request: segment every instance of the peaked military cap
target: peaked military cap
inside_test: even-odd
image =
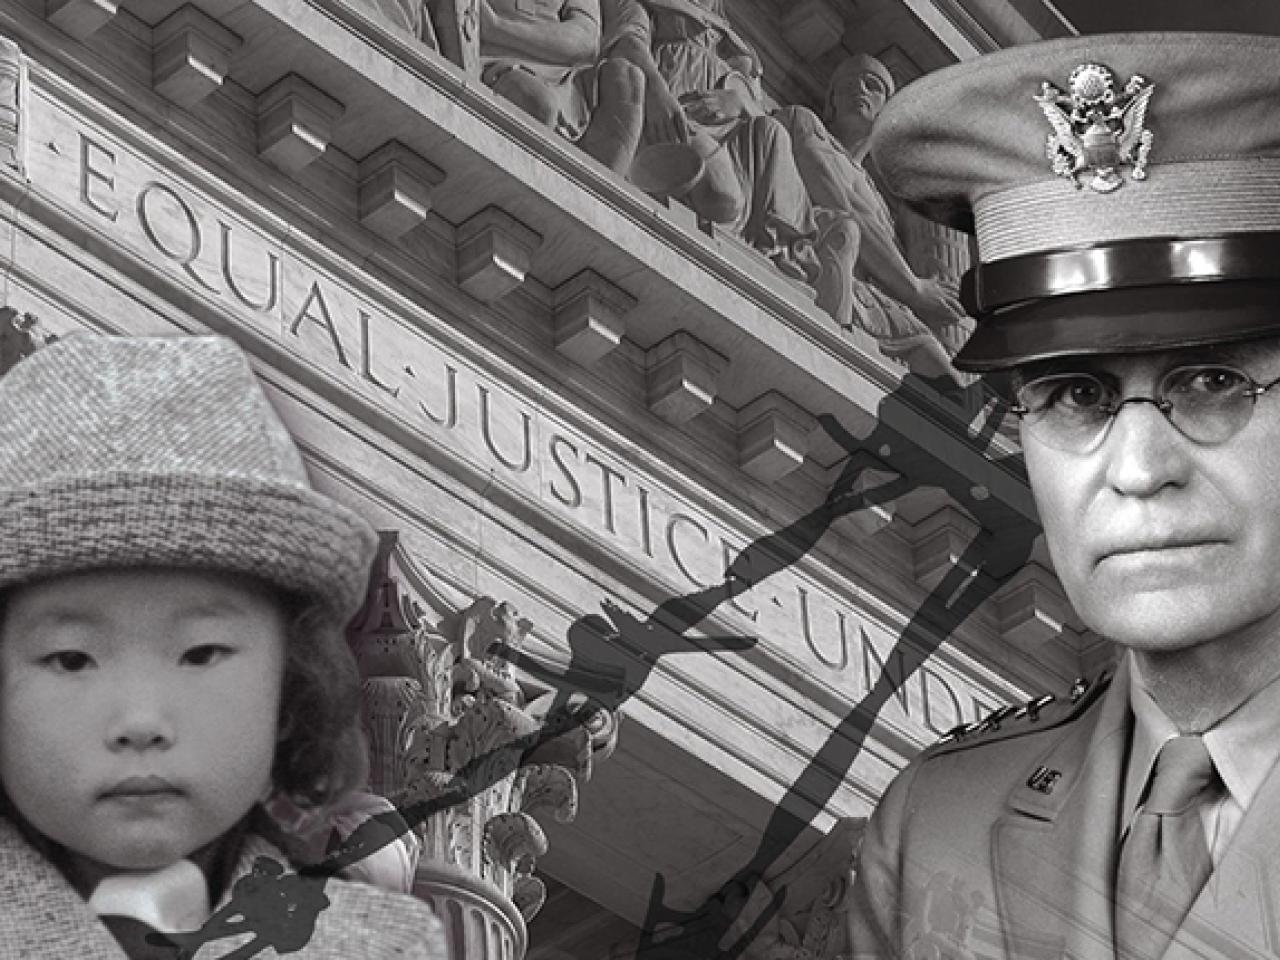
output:
[[[978,262],[964,280],[965,304],[980,322],[954,363],[962,370],[986,371],[1062,355],[1148,351],[1245,339],[1280,331],[1280,38],[1226,34],[1140,33],[1078,37],[1017,47],[931,73],[907,86],[889,102],[873,130],[872,153],[889,189],[935,220],[976,233]]]

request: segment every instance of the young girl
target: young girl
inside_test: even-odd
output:
[[[373,530],[350,510],[311,489],[299,453],[235,344],[220,338],[140,339],[74,336],[37,351],[0,380],[0,958],[171,958],[182,956],[331,958],[445,957],[438,922],[424,902],[367,885],[294,872],[278,845],[285,839],[262,806],[273,799],[320,811],[338,804],[365,776],[365,756],[358,724],[359,682],[342,630],[362,601],[376,540]]]

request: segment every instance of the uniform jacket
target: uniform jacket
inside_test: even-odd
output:
[[[1122,665],[1114,684],[1102,679],[1073,700],[1069,697],[983,732],[928,749],[893,781],[868,825],[852,895],[851,934],[854,956],[941,960],[967,958],[1113,960],[1113,886],[1118,857],[1118,819],[1133,718],[1129,707],[1127,667]],[[1273,770],[1168,950],[1166,960],[1261,958],[1280,956],[1280,774]]]
[[[24,839],[12,822],[0,816],[0,960],[127,960],[122,948],[55,866]],[[304,949],[287,955],[298,960],[447,960],[440,922],[423,901],[363,884],[330,878],[322,888],[331,904],[320,913],[313,933]],[[241,852],[234,880],[248,873],[255,856],[266,855],[284,863],[286,857],[261,837],[249,835]],[[215,960],[250,942],[252,938],[246,934],[207,943],[197,954],[198,960]],[[280,956],[269,947],[257,956],[267,960]]]

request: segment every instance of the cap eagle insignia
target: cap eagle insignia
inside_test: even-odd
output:
[[[1071,180],[1078,190],[1082,187],[1080,176],[1092,174],[1086,183],[1097,193],[1110,193],[1124,184],[1118,168],[1130,164],[1132,180],[1143,180],[1154,134],[1144,128],[1148,103],[1155,86],[1136,73],[1117,95],[1114,73],[1104,66],[1088,63],[1075,68],[1068,81],[1069,94],[1065,94],[1051,83],[1043,82],[1041,94],[1033,96],[1054,131],[1047,136],[1046,152],[1054,174]]]

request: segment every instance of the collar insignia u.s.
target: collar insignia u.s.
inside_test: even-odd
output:
[[[1027,781],[1027,786],[1039,792],[1047,795],[1052,793],[1055,785],[1062,776],[1062,772],[1042,765],[1035,769]]]
[[[1033,96],[1052,128],[1046,142],[1046,152],[1054,174],[1069,179],[1079,189],[1082,175],[1090,176],[1086,183],[1096,192],[1109,194],[1123,185],[1120,168],[1131,165],[1130,179],[1145,180],[1148,156],[1154,135],[1145,128],[1146,113],[1154,85],[1135,73],[1118,94],[1113,71],[1099,64],[1085,63],[1075,68],[1068,79],[1068,95],[1049,82],[1043,82],[1041,93]]]

